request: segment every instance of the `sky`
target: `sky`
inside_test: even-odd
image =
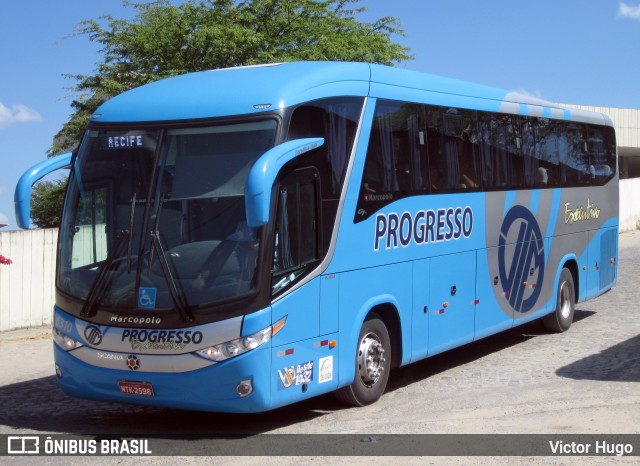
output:
[[[637,46],[640,42],[640,0],[599,0],[591,3],[580,0],[360,0],[359,5],[368,9],[357,18],[370,23],[383,16],[398,17],[405,37],[393,37],[395,41],[410,48],[414,59],[397,65],[404,68],[462,79],[508,90],[523,92],[549,101],[576,104],[640,109],[640,63]],[[0,136],[0,224],[8,224],[1,231],[16,229],[13,198],[16,184],[20,176],[33,165],[45,159],[53,138],[71,114],[72,88],[75,82],[64,75],[92,74],[101,58],[99,46],[89,41],[88,37],[76,34],[76,26],[81,20],[94,19],[109,14],[117,18],[131,18],[134,13],[119,0],[3,0],[0,9]]]

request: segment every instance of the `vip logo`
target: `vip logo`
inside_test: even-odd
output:
[[[282,371],[278,369],[279,378],[284,388],[290,388],[294,381],[296,377],[296,373],[295,369],[292,365],[290,368],[283,369]]]
[[[510,306],[517,312],[525,313],[531,310],[539,297],[544,277],[545,262],[544,249],[544,243],[539,226],[532,212],[520,205],[516,205],[509,210],[504,219],[499,240],[499,273],[502,286]],[[513,257],[506,257],[506,244],[515,242]],[[534,287],[527,287],[523,285],[537,276]]]
[[[98,327],[92,325],[85,327],[84,334],[85,338],[87,342],[93,346],[99,346],[101,343],[103,338],[102,333]]]

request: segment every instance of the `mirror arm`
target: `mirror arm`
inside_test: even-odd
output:
[[[268,223],[271,200],[272,187],[281,168],[289,161],[324,144],[324,138],[306,138],[289,141],[272,148],[261,156],[252,167],[247,178],[245,190],[245,205],[247,213],[247,224],[251,227],[258,227]]]
[[[33,166],[26,172],[22,175],[17,184],[14,197],[16,221],[18,226],[23,229],[28,229],[30,224],[31,190],[35,182],[54,171],[71,166],[72,162],[73,153],[66,153],[45,160]]]

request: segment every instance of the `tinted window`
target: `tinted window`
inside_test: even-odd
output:
[[[329,246],[333,231],[341,192],[363,104],[363,99],[354,97],[343,97],[341,98],[325,99],[307,103],[294,109],[291,115],[288,132],[286,140],[313,137],[321,137],[326,140],[321,147],[293,160],[290,165],[292,168],[299,167],[314,166],[320,174],[320,183],[323,238],[328,239],[323,242],[325,253]]]
[[[319,246],[320,240],[317,228],[318,222],[318,173],[313,167],[294,172],[283,180],[279,190],[275,241],[272,274],[272,294],[276,294],[283,290],[306,272],[305,266],[319,259]]]
[[[368,146],[356,217],[356,222],[364,219],[383,206],[403,197],[429,192],[429,166],[427,157],[424,115],[424,106],[390,101],[379,101],[377,105]]]
[[[364,194],[371,193],[392,193],[395,198],[418,191],[424,191],[428,189],[428,168],[425,150],[425,138],[424,133],[421,129],[421,108],[415,105],[392,102],[384,102],[377,106],[369,142],[362,189]]]
[[[524,118],[522,121],[522,128],[523,142],[522,151],[524,160],[526,185],[530,187],[541,187],[556,186],[559,179],[559,163],[557,121],[539,118]]]
[[[589,169],[587,147],[587,129],[586,125],[577,123],[564,122],[563,136],[560,140],[560,184],[564,186],[581,186],[590,184],[590,180],[588,174]]]
[[[418,104],[380,100],[377,103],[368,147],[355,222],[366,219],[376,211],[395,200],[412,195],[463,192],[478,190],[501,190],[603,184],[615,174],[616,166],[615,136],[612,128],[568,121]]]
[[[322,193],[323,199],[339,199],[360,115],[363,102],[361,98],[339,98],[314,101],[303,105],[294,109],[289,124],[289,129],[286,140],[314,137],[321,137],[325,139],[324,145],[310,155],[312,160],[305,156],[303,165],[313,165],[320,171],[322,180]]]
[[[484,189],[492,189],[515,188],[523,185],[523,163],[520,148],[521,141],[520,128],[520,118],[514,115],[480,112],[478,118],[478,136],[480,156],[483,176],[482,175]]]
[[[593,126],[589,128],[588,137],[589,165],[587,169],[588,174],[594,184],[603,184],[615,174],[616,168],[616,146],[614,130],[609,127],[601,127]]]
[[[479,174],[476,112],[462,109],[430,106],[427,110],[427,135],[430,171],[431,190],[435,193],[466,191],[480,188],[481,181]]]

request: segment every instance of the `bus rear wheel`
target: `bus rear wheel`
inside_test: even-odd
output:
[[[385,324],[375,315],[371,315],[364,323],[360,332],[356,356],[356,375],[352,384],[337,391],[335,396],[341,401],[352,406],[363,406],[371,404],[378,400],[384,392],[388,381],[391,358],[391,348],[389,334]]]
[[[557,332],[563,332],[569,329],[572,323],[574,317],[575,301],[575,292],[573,276],[567,268],[563,268],[561,273],[558,287],[556,308],[554,312],[544,317],[542,320],[544,326],[548,331]]]

